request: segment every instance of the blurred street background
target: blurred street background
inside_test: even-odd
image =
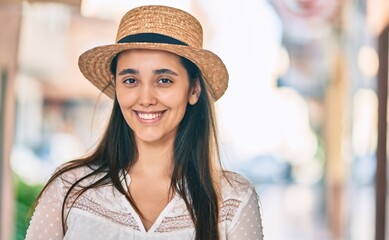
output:
[[[386,163],[389,0],[161,0],[0,0],[0,239],[23,239],[28,225],[27,214],[34,199],[55,168],[65,162],[85,155],[92,149],[104,128],[112,106],[112,101],[102,94],[79,73],[77,62],[80,54],[97,45],[114,43],[118,24],[122,14],[139,5],[154,4],[173,6],[190,12],[200,20],[204,31],[204,47],[216,53],[226,64],[230,74],[229,89],[217,103],[222,160],[226,168],[241,173],[255,183],[262,207],[265,240],[384,240],[389,238],[385,233],[389,225],[386,212],[387,190],[387,167]]]

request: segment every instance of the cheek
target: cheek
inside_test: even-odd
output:
[[[160,98],[164,98],[166,100],[176,104],[177,105],[184,103],[188,103],[189,98],[189,94],[188,90],[179,88],[177,86],[177,88],[167,91],[160,95]]]
[[[175,92],[174,94],[169,94],[169,96],[164,97],[164,102],[168,105],[169,105],[173,108],[178,108],[176,109],[180,111],[185,110],[188,103],[188,94]]]
[[[134,101],[134,94],[129,94],[123,91],[117,90],[116,92],[116,96],[120,107],[123,108],[133,105]]]

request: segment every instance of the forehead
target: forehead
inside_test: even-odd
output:
[[[160,50],[140,49],[130,49],[132,50],[127,50],[119,53],[118,56],[118,63],[121,62],[127,62],[131,61],[138,62],[146,61],[148,62],[152,61],[156,62],[160,61],[165,63],[168,64],[178,64],[182,65],[181,61],[181,57],[173,53],[172,53],[165,51]]]

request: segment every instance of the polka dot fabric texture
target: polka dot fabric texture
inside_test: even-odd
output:
[[[92,169],[84,167],[72,170],[64,174],[48,186],[39,202],[31,220],[26,239],[31,240],[55,240],[64,239],[68,240],[91,239],[140,240],[144,239],[153,240],[189,240],[194,239],[194,227],[184,201],[178,194],[170,201],[150,229],[146,231],[138,215],[123,195],[111,185],[88,190],[76,199],[71,197],[66,203],[65,214],[69,213],[66,223],[65,236],[62,232],[61,219],[61,209],[64,197],[72,183],[89,173]],[[252,184],[238,173],[226,172],[226,178],[222,182],[222,202],[220,208],[220,214],[219,227],[222,240],[232,239],[247,240],[263,240],[263,234],[260,207],[257,194]],[[100,178],[98,176],[93,178],[81,181],[81,185],[88,185]],[[123,183],[130,184],[132,178],[128,175],[123,179]]]
[[[57,180],[48,186],[44,193],[44,197],[40,199],[38,204],[33,215],[32,220],[28,229],[27,234],[27,239],[36,240],[56,240],[63,239],[62,227],[61,218],[61,209],[63,201],[63,196],[59,190],[59,181]]]
[[[251,196],[247,205],[243,208],[238,221],[236,225],[232,231],[227,235],[229,235],[228,239],[235,240],[252,240],[263,239],[262,222],[259,205],[258,204],[258,200],[257,196],[255,192],[253,192],[252,196]]]

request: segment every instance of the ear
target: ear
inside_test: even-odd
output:
[[[200,84],[199,79],[196,79],[192,88],[190,89],[188,101],[190,105],[195,105],[198,101],[201,92],[201,88]]]
[[[111,84],[115,89],[116,87],[116,85],[115,76],[111,74],[110,76]]]

